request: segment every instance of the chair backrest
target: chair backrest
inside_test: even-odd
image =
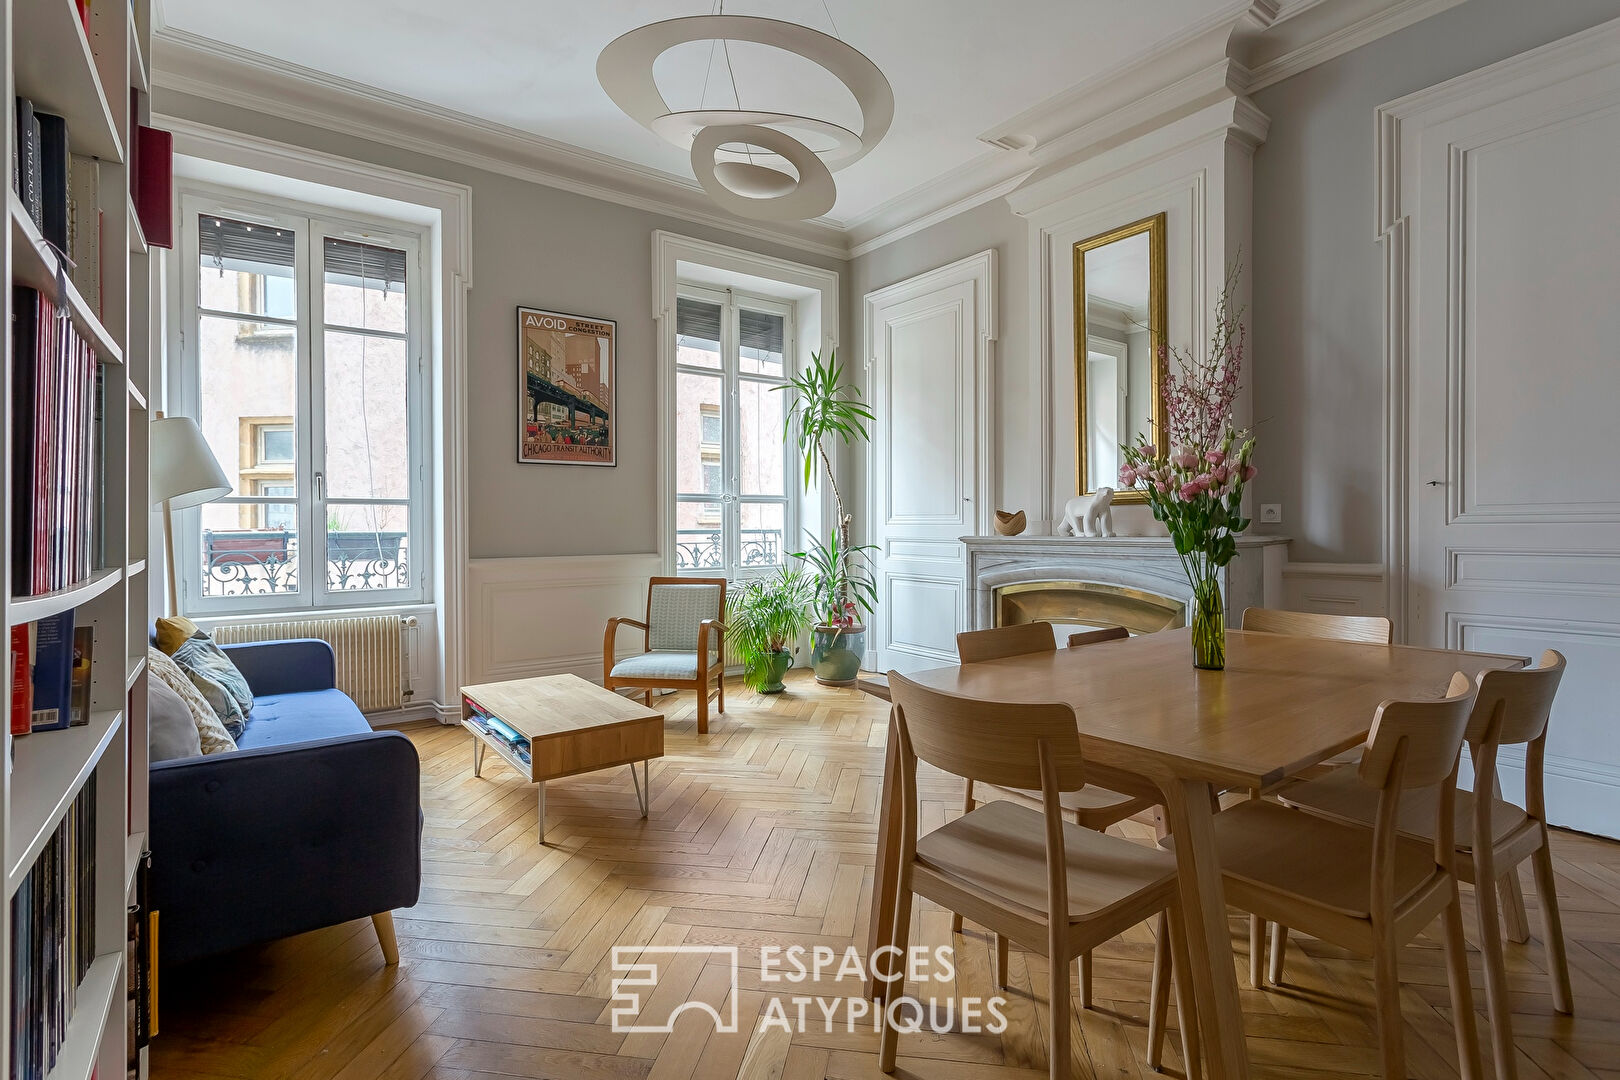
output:
[[[1466,736],[1472,755],[1476,790],[1488,789],[1497,794],[1497,757],[1500,746],[1529,743],[1525,756],[1525,810],[1534,819],[1545,820],[1544,783],[1545,740],[1552,705],[1566,665],[1565,658],[1554,649],[1543,652],[1538,667],[1484,671],[1479,678],[1477,693]],[[1475,848],[1491,839],[1491,799],[1475,799]]]
[[[1381,616],[1335,615],[1250,607],[1243,612],[1242,630],[1324,639],[1387,645],[1392,642],[1392,622]]]
[[[1566,666],[1565,657],[1555,650],[1546,650],[1535,668],[1494,669],[1483,672],[1479,678],[1477,695],[1466,738],[1473,745],[1489,740],[1499,745],[1511,745],[1533,742],[1545,736],[1554,698]]]
[[[960,663],[975,663],[1038,652],[1056,651],[1056,632],[1050,623],[1033,622],[975,631],[964,631],[956,635]]]
[[[1424,702],[1386,701],[1379,706],[1358,770],[1361,780],[1380,792],[1374,832],[1371,894],[1375,920],[1388,917],[1396,898],[1393,894],[1396,845],[1399,841],[1400,794],[1407,789],[1439,785],[1434,828],[1434,860],[1440,874],[1453,874],[1455,861],[1455,794],[1460,754],[1471,711],[1475,687],[1464,673],[1456,672],[1444,700]]]
[[[1042,755],[1053,764],[1058,792],[1077,790],[1085,784],[1076,717],[1071,707],[1063,704],[1020,704],[992,702],[930,690],[891,670],[888,677],[894,718],[912,755],[947,772],[979,782],[1021,789],[1042,789]]]
[[[1128,630],[1121,626],[1112,626],[1089,631],[1074,633],[1069,636],[1067,643],[1068,648],[1076,648],[1113,640],[1128,639],[1130,635]]]
[[[1467,676],[1460,672],[1453,675],[1446,698],[1430,702],[1386,701],[1379,706],[1359,767],[1360,779],[1375,789],[1428,787],[1443,782],[1448,773],[1455,772],[1472,707],[1474,688]]]
[[[698,646],[699,624],[704,620],[721,618],[724,610],[726,582],[724,578],[685,578],[655,577],[650,580],[646,621],[648,649],[695,652]],[[718,642],[718,638],[711,638],[711,648]]]

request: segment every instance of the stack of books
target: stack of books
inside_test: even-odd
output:
[[[69,131],[63,117],[37,110],[28,98],[17,98],[17,138],[13,146],[12,183],[26,212],[58,255],[66,255],[65,272],[99,319],[102,313],[102,248],[103,216],[99,206],[100,169],[95,158],[69,152]]]
[[[33,595],[66,588],[88,577],[103,555],[104,471],[102,404],[104,382],[96,351],[60,313],[52,299],[30,288],[14,289],[14,337],[12,461],[12,586],[17,595]]]
[[[502,744],[516,757],[527,764],[530,760],[530,740],[498,717],[474,709],[470,718],[478,728]]]
[[[53,1068],[76,1003],[77,990],[95,954],[96,781],[92,773],[11,901],[11,1015],[10,1076],[16,1080],[41,1080]]]

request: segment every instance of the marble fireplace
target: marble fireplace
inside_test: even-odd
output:
[[[1082,538],[1049,536],[965,536],[970,630],[1023,622],[1048,621],[1063,629],[1121,624],[1136,634],[1184,626],[1191,591],[1169,537]],[[1238,554],[1223,572],[1228,625],[1236,627],[1245,607],[1282,605],[1282,571],[1289,541],[1285,537],[1248,535],[1237,538]]]

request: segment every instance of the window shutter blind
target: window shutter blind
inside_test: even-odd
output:
[[[325,275],[329,282],[360,286],[371,289],[384,289],[390,292],[403,293],[407,270],[406,253],[400,250],[345,240],[327,238],[324,243]]]
[[[677,298],[676,333],[680,337],[716,343],[720,340],[721,307],[717,304],[686,298]],[[744,309],[739,312],[739,347],[780,354],[784,351],[784,320],[778,315]]]
[[[676,326],[677,336],[713,343],[717,350],[720,337],[720,327],[721,307],[716,304],[680,297],[677,301]]]
[[[199,218],[200,261],[206,266],[213,266],[220,269],[282,277],[292,277],[296,239],[291,231],[264,225],[205,215]]]

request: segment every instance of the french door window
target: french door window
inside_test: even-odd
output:
[[[788,378],[792,370],[792,306],[732,291],[683,286],[678,292],[676,318],[675,424],[676,506],[675,562],[678,572],[732,577],[783,565],[787,545],[796,535],[796,516],[790,493],[789,457],[783,434]]]
[[[354,221],[212,193],[183,196],[177,383],[180,410],[194,416],[234,488],[228,497],[176,516],[182,607],[198,615],[420,601],[426,597],[426,419],[421,234],[407,226]]]

